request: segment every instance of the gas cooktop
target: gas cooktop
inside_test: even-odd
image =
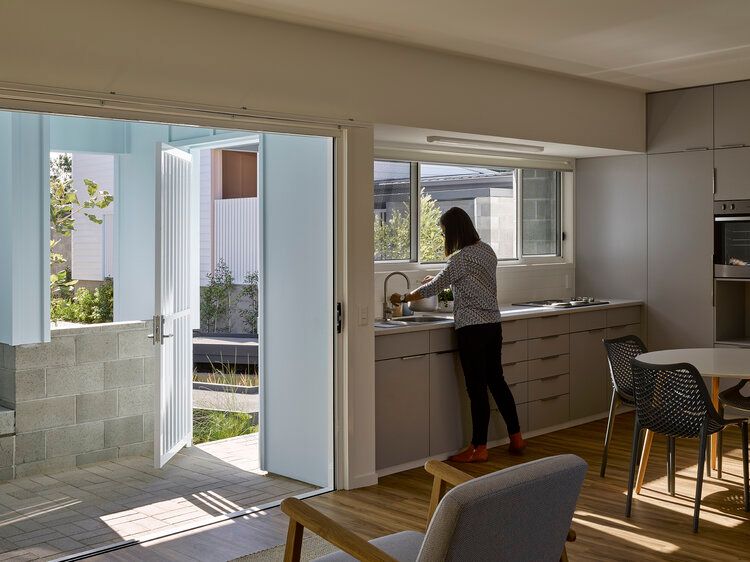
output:
[[[576,297],[570,300],[552,299],[535,301],[531,301],[519,303],[512,303],[512,306],[517,306],[541,308],[541,307],[564,308],[569,308],[601,305],[610,303],[607,301],[601,301],[586,297]]]

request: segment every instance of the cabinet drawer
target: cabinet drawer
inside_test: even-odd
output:
[[[553,426],[567,422],[569,419],[569,395],[561,395],[555,397],[547,398],[534,401],[528,403],[528,411],[529,429],[533,431]]]
[[[635,335],[642,339],[643,339],[641,331],[641,324],[631,324],[629,325],[612,327],[606,329],[606,339],[612,339],[622,337],[628,335]]]
[[[534,380],[557,375],[569,373],[569,354],[561,354],[563,355],[552,356],[534,360],[528,362],[528,380]]]
[[[388,335],[383,335],[375,337],[375,360],[389,359],[407,356],[412,356],[425,354],[429,352],[429,331],[421,331],[408,333]]]
[[[539,400],[555,396],[565,395],[569,394],[569,374],[559,374],[561,375],[552,376],[530,381],[528,384],[528,400]]]
[[[550,316],[538,318],[533,318],[528,320],[528,338],[539,338],[559,334],[563,334],[568,333],[570,326],[568,313],[562,315]]]
[[[531,340],[528,340],[528,359],[534,359],[545,357],[549,357],[558,355],[567,354],[569,350],[569,336],[567,333],[561,335],[544,337]]]
[[[572,313],[570,316],[570,332],[579,332],[603,328],[606,326],[606,311],[589,311],[591,312]]]
[[[514,342],[504,342],[502,345],[502,364],[514,363],[526,360],[528,352],[527,349],[527,340],[521,340]]]
[[[520,362],[503,365],[503,372],[505,380],[509,384],[513,384],[527,381],[528,364],[525,360]]]
[[[510,342],[527,339],[527,320],[513,320],[511,321],[503,321],[502,324],[503,341]]]
[[[457,342],[455,330],[452,328],[442,328],[442,329],[429,330],[429,349],[431,353],[449,351],[457,350]]]
[[[618,308],[606,311],[607,317],[607,327],[618,326],[640,323],[641,319],[641,306],[633,306],[629,307]]]
[[[509,387],[513,395],[516,404],[520,404],[528,402],[529,396],[529,383],[525,382],[521,382],[519,383],[509,384]]]
[[[488,441],[491,442],[507,438],[508,434],[504,420],[498,410],[494,409],[490,413],[490,420],[488,436]],[[516,405],[520,426],[522,432],[526,432],[529,430],[528,417],[528,410],[526,402]],[[471,436],[469,432],[466,435],[466,441],[470,440]]]

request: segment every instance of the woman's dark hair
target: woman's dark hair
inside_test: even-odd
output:
[[[472,245],[478,242],[480,238],[469,215],[463,209],[456,207],[452,207],[441,216],[440,223],[444,229],[445,255],[449,256],[455,252],[467,246]]]

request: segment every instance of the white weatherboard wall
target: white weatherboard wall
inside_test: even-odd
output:
[[[212,231],[213,231],[211,206],[212,202],[211,169],[211,149],[204,149],[193,153],[198,155],[196,164],[199,186],[200,251],[199,255],[200,271],[200,284],[204,285],[208,283],[207,275],[213,270],[212,255]]]
[[[260,197],[262,205],[262,271],[260,289],[259,337],[262,344],[260,351],[260,450],[262,469],[323,487],[333,486],[333,317],[333,141],[329,138],[269,134],[261,136],[260,165]]]
[[[49,341],[50,327],[48,312],[49,294],[49,124],[47,116],[24,113],[0,112],[0,342],[12,345]]]
[[[87,209],[85,212],[96,216],[105,222],[98,224],[81,215],[76,217],[75,229],[72,234],[72,275],[74,279],[100,281],[108,276],[112,276],[113,260],[113,224],[114,210],[117,204],[117,194],[115,188],[115,156],[108,154],[73,153],[72,162],[73,186],[81,203],[90,200],[84,180],[94,181],[98,186],[99,191],[107,191],[114,195],[114,202],[104,209]]]
[[[216,252],[215,256],[217,261],[223,259],[231,271],[236,284],[242,283],[248,273],[258,272],[260,268],[259,255],[259,205],[258,198],[238,198],[238,199],[215,200],[215,220],[214,231]]]

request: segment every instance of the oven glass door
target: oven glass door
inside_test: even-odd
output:
[[[745,277],[750,275],[744,272],[750,271],[750,236],[750,217],[742,216],[743,217],[734,216],[730,217],[715,217],[715,260],[717,276],[740,276]],[[749,268],[742,271],[734,270],[734,267]],[[720,271],[726,271],[726,275],[721,274]]]

